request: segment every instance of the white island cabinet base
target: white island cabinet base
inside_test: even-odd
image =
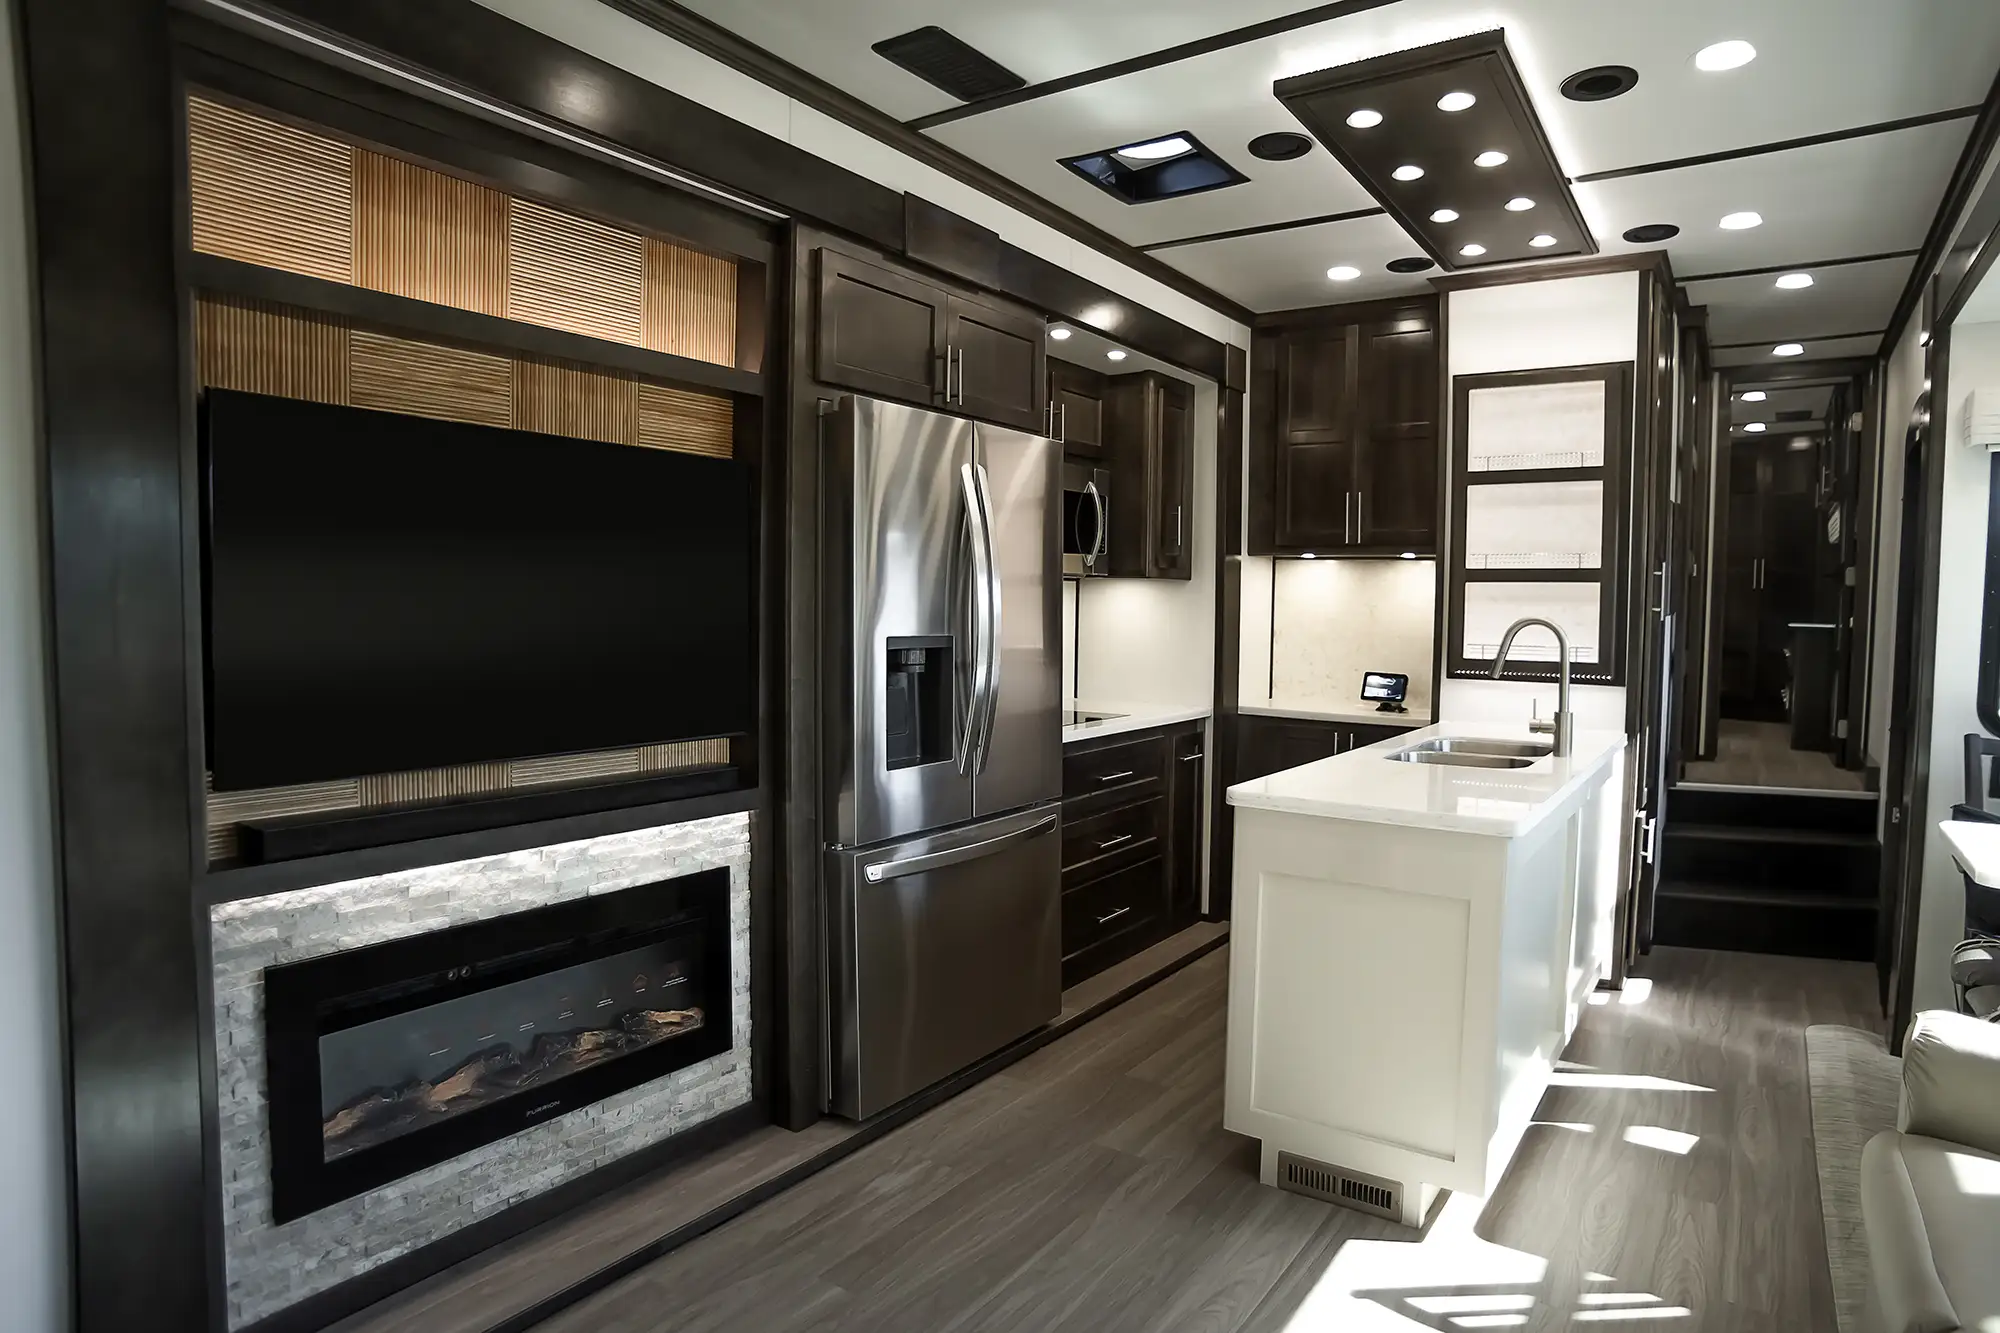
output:
[[[1439,1188],[1488,1195],[1517,1147],[1590,993],[1611,965],[1619,865],[1622,735],[1582,732],[1571,757],[1513,770],[1406,764],[1387,757],[1433,736],[1529,737],[1445,724],[1229,789],[1236,810],[1225,1124],[1262,1140],[1263,1183],[1277,1185],[1280,1152],[1350,1177],[1380,1177],[1396,1187],[1392,1216],[1419,1226]],[[1349,1186],[1350,1201],[1380,1204],[1383,1196]]]

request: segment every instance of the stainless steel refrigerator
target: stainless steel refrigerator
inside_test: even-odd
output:
[[[830,1107],[839,1114],[862,1119],[950,1075],[1056,1017],[1061,1005],[1059,804],[1061,795],[1060,446],[1042,438],[897,404],[842,398],[830,423],[823,466],[826,546],[822,569],[826,858]]]

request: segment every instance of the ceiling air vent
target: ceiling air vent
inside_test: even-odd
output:
[[[1810,421],[1814,419],[1814,413],[1811,408],[1779,410],[1775,415],[1775,420],[1779,422],[1795,422]]]
[[[971,102],[1025,88],[1026,80],[941,28],[932,24],[873,44],[873,51],[960,101]]]
[[[1396,1182],[1316,1161],[1282,1150],[1278,1155],[1277,1184],[1282,1189],[1394,1221],[1400,1221],[1400,1188]]]

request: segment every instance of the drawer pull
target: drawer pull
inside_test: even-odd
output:
[[[1102,784],[1136,776],[1136,770],[1126,770],[1108,774],[1100,775],[1097,780]]]
[[[1200,760],[1205,757],[1201,751],[1180,757],[1182,762],[1191,762]]]
[[[1097,924],[1102,925],[1127,913],[1131,910],[1130,906],[1121,907],[1106,915],[1097,918]]]
[[[1106,850],[1132,840],[1134,835],[1127,832],[1104,841],[1100,841],[1097,845],[1099,850]]]

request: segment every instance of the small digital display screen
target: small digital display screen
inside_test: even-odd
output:
[[[1366,701],[1401,702],[1405,699],[1409,677],[1405,674],[1375,672],[1364,672],[1361,696]]]

